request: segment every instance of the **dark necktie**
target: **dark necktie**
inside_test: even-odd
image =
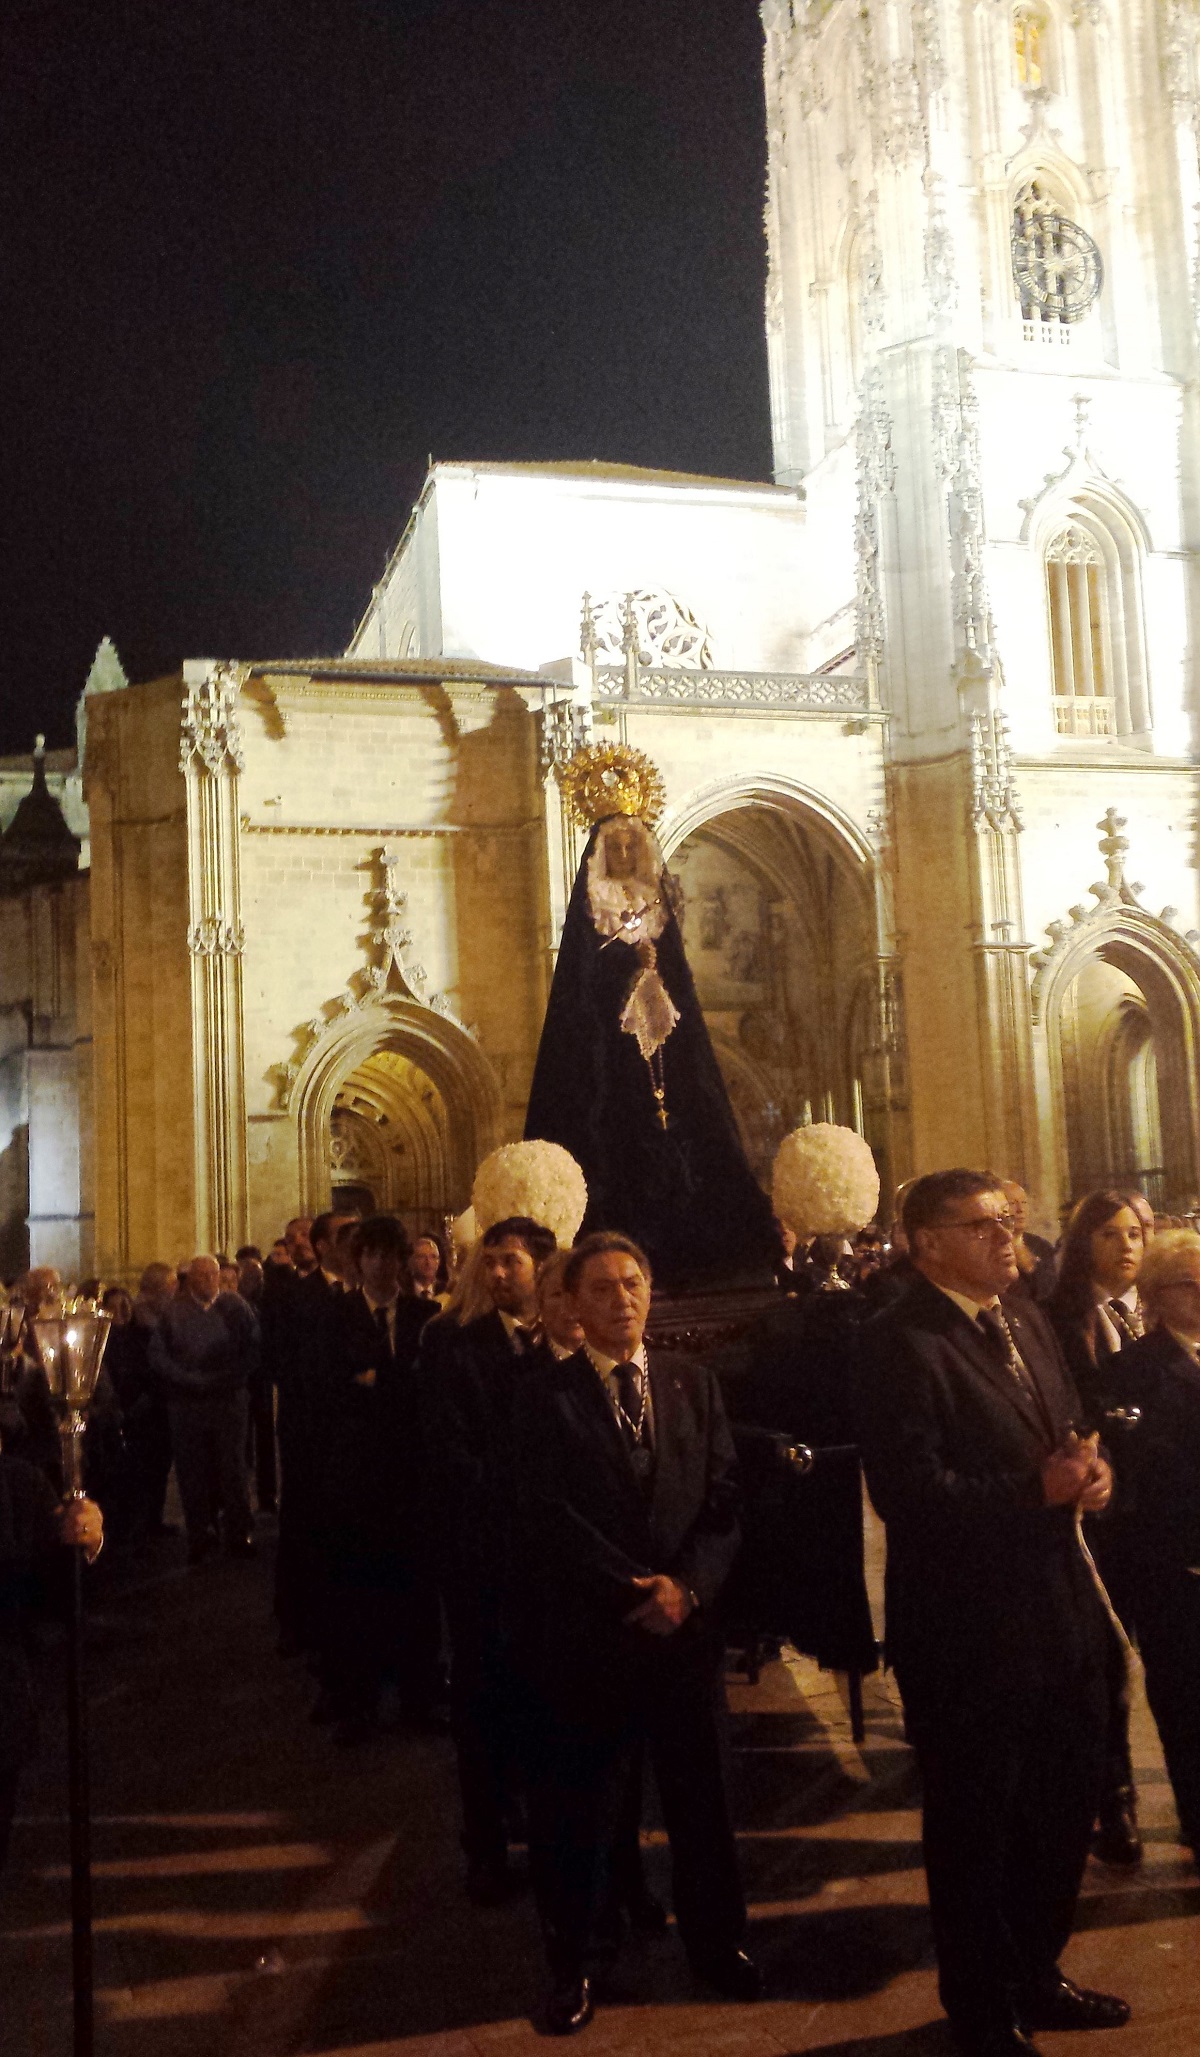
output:
[[[647,1430],[644,1375],[638,1366],[630,1362],[621,1362],[613,1366],[612,1376],[616,1385],[618,1404],[618,1426],[625,1444],[642,1495],[649,1501],[653,1488],[654,1459],[653,1450]]]
[[[999,1308],[981,1308],[978,1313],[977,1322],[993,1354],[1004,1366],[1024,1392],[1031,1393],[1032,1387],[1027,1373],[1022,1363],[1005,1316]]]
[[[643,1421],[643,1393],[639,1368],[630,1361],[614,1365],[612,1375],[616,1384],[620,1411],[619,1422],[625,1441],[631,1450],[640,1441],[640,1431]]]
[[[1142,1338],[1145,1330],[1140,1311],[1136,1306],[1132,1309],[1119,1299],[1114,1298],[1108,1302],[1108,1312],[1120,1338],[1120,1344],[1122,1348]]]
[[[374,1310],[375,1324],[380,1336],[386,1345],[390,1348],[390,1336],[388,1318],[388,1310],[386,1306],[380,1306]]]
[[[517,1323],[512,1329],[510,1339],[512,1351],[519,1358],[524,1358],[529,1354],[533,1346],[533,1340],[528,1330]]]

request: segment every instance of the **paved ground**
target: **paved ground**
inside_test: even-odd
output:
[[[267,1613],[267,1561],[182,1570],[180,1545],[169,1541],[137,1572],[109,1573],[92,1636],[91,1676],[97,1915],[98,2046],[102,2057],[335,2057],[521,2057],[546,2047],[527,2019],[542,1976],[529,1900],[491,1914],[467,1909],[461,1894],[449,1745],[437,1739],[388,1736],[356,1753],[338,1752],[308,1720],[304,1669],[276,1658]],[[739,2057],[820,2051],[823,2057],[943,2057],[950,2046],[937,2009],[924,1906],[913,1773],[887,1685],[867,1684],[867,1743],[855,1749],[835,1683],[805,1663],[773,1665],[757,1688],[732,1687],[738,1822],[756,1949],[768,1975],[770,1998],[751,2009],[697,1999],[672,1936],[628,1952],[616,1993],[579,2046],[584,2052]],[[1136,2004],[1130,2028],[1092,2041],[1095,2056],[1162,2057],[1200,2050],[1200,1882],[1181,1852],[1156,1740],[1143,1709],[1136,1730],[1148,1859],[1128,1882],[1092,1865],[1068,1968],[1083,1980],[1123,1992]],[[49,1715],[43,1757],[24,1787],[10,1873],[0,1884],[0,2049],[5,2057],[56,2057],[69,2048],[69,1959],[59,1656],[50,1652],[46,1680]],[[1078,2039],[1042,2037],[1046,2057],[1081,2057]],[[649,1869],[665,1889],[664,1849],[651,1833]]]

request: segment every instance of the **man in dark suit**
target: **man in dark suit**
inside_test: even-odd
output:
[[[607,1873],[614,1831],[628,1787],[629,1751],[643,1740],[652,1758],[672,1853],[675,1914],[694,1971],[728,1997],[749,2000],[759,1995],[758,1970],[742,1948],[745,1909],[723,1783],[718,1722],[724,1641],[714,1608],[738,1548],[736,1465],[716,1380],[699,1364],[646,1351],[643,1335],[652,1293],[647,1259],[627,1237],[602,1231],[582,1239],[566,1262],[563,1284],[586,1337],[583,1350],[542,1370],[517,1393],[515,1439],[530,1604],[528,1658],[540,1718],[530,1799],[534,1880],[553,1984],[545,2020],[551,2033],[568,2034],[586,2025],[593,2008],[589,1963],[609,1898]]]
[[[1136,1630],[1149,1703],[1157,1724],[1176,1803],[1182,1837],[1200,1863],[1200,1235],[1188,1229],[1160,1232],[1147,1248],[1139,1283],[1150,1332],[1097,1365],[1097,1383],[1103,1408],[1140,1418],[1124,1427],[1114,1422],[1113,1444],[1118,1487],[1109,1528],[1107,1560],[1116,1572],[1130,1623]]]
[[[363,1221],[353,1239],[360,1285],[341,1296],[320,1413],[322,1428],[320,1491],[323,1510],[325,1581],[323,1678],[339,1744],[357,1744],[371,1732],[385,1678],[394,1675],[404,1715],[422,1724],[433,1718],[438,1691],[439,1616],[433,1575],[422,1529],[423,1475],[414,1367],[420,1332],[431,1309],[400,1290],[407,1281],[408,1240],[399,1221],[381,1214]]]
[[[1057,1967],[1072,1926],[1098,1791],[1104,1744],[1106,1647],[1112,1628],[1078,1536],[1078,1513],[1103,1508],[1111,1494],[1111,1472],[1096,1443],[1073,1432],[1079,1403],[1042,1312],[1025,1296],[1000,1299],[1017,1278],[1012,1219],[1004,1193],[990,1174],[956,1170],[920,1178],[904,1198],[904,1227],[915,1275],[903,1297],[862,1331],[860,1437],[870,1494],[887,1527],[887,1639],[923,1781],[925,1860],[943,2006],[967,2057],[1005,2057],[1032,2049],[1030,2030],[1119,2026],[1129,2015],[1124,2002],[1075,1987]]]
[[[553,1232],[526,1217],[511,1217],[491,1225],[482,1237],[482,1265],[492,1310],[460,1326],[446,1318],[432,1322],[420,1353],[417,1377],[427,1471],[427,1497],[451,1642],[451,1720],[457,1755],[468,1896],[477,1904],[496,1904],[508,1896],[514,1883],[508,1867],[508,1813],[521,1745],[519,1700],[511,1662],[512,1417],[515,1394],[538,1358],[536,1269],[557,1248]]]
[[[319,1634],[318,1615],[322,1573],[319,1555],[319,1482],[322,1460],[322,1394],[333,1352],[337,1309],[343,1289],[336,1249],[337,1234],[353,1218],[326,1212],[311,1223],[301,1216],[289,1222],[285,1239],[293,1262],[265,1266],[261,1309],[263,1373],[275,1393],[280,1466],[278,1543],[275,1571],[275,1609],[283,1655],[314,1649]]]

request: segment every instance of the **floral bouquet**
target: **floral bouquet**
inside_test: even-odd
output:
[[[818,1235],[849,1236],[865,1226],[876,1214],[880,1189],[879,1176],[870,1147],[854,1130],[836,1124],[820,1123],[794,1129],[781,1143],[773,1164],[772,1197],[775,1214],[792,1228],[799,1240],[806,1241]]]
[[[525,1216],[552,1230],[561,1248],[571,1244],[582,1222],[587,1203],[587,1188],[583,1173],[573,1156],[560,1145],[542,1140],[529,1140],[503,1146],[490,1153],[477,1170],[471,1200],[478,1232],[483,1233],[496,1222],[512,1216]]]

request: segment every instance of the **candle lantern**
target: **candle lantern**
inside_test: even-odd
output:
[[[83,1551],[73,1550],[72,1606],[68,1674],[68,1758],[71,1882],[74,2057],[93,2057],[93,1966],[90,1805],[84,1660]],[[87,1413],[94,1395],[111,1324],[110,1317],[89,1302],[46,1304],[29,1324],[58,1418],[62,1446],[65,1495],[68,1501],[84,1498],[83,1443]]]
[[[81,1301],[72,1309],[46,1307],[38,1312],[31,1324],[41,1363],[58,1417],[62,1444],[65,1492],[68,1498],[83,1497],[82,1439],[86,1426],[86,1412],[93,1398],[111,1325],[111,1316]]]

